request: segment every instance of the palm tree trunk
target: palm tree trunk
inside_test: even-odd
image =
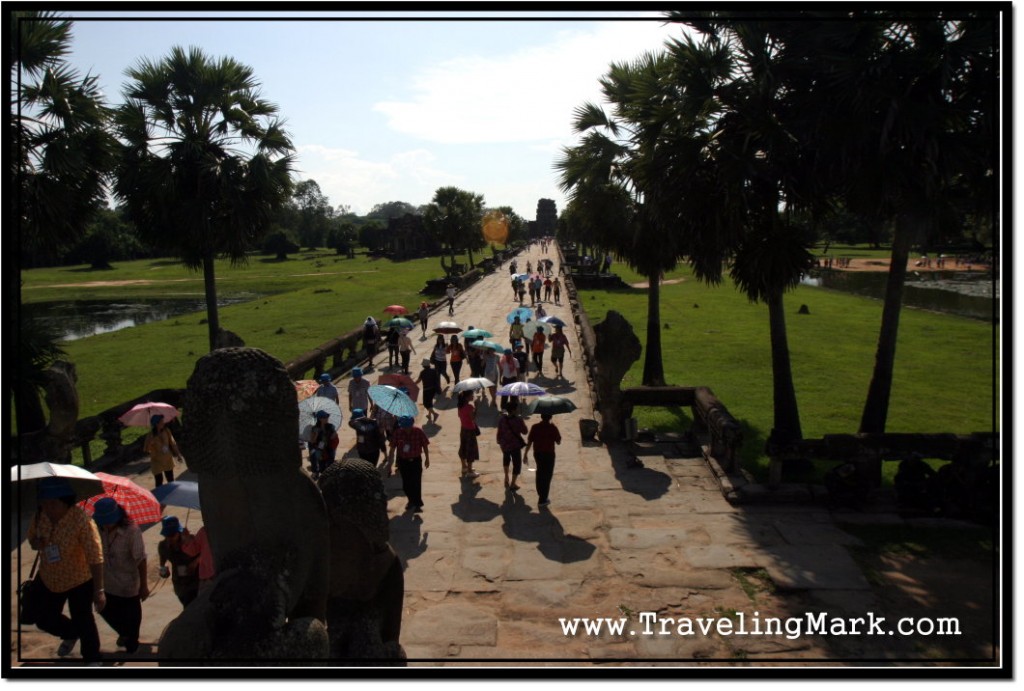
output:
[[[884,433],[891,393],[899,322],[912,234],[911,218],[903,217],[897,225],[894,237],[892,255],[887,281],[881,324],[873,371],[859,429],[860,433]]]
[[[782,443],[802,439],[802,432],[795,389],[793,381],[782,293],[780,292],[768,299],[773,384],[774,434]]]
[[[209,339],[210,347],[211,352],[215,349],[217,336],[220,331],[216,288],[215,281],[214,256],[211,251],[203,261],[203,268]]]
[[[662,357],[660,319],[660,270],[653,270],[649,275],[647,329],[647,340],[642,381],[643,386],[665,386]]]

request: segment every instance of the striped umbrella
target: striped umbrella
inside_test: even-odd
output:
[[[130,520],[138,525],[146,525],[160,522],[162,517],[160,504],[150,491],[144,488],[127,478],[100,472],[94,474],[102,480],[103,491],[77,504],[88,514],[92,516],[95,503],[103,498],[113,498],[125,512]]]

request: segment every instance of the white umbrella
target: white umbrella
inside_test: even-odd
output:
[[[329,416],[328,420],[338,431],[342,421],[342,412],[338,405],[328,398],[321,396],[313,396],[298,403],[299,417],[298,423],[299,439],[303,441],[308,441],[312,428],[316,421],[315,414],[322,410],[327,412]]]
[[[482,377],[475,378],[469,378],[461,381],[456,384],[453,389],[453,393],[460,393],[464,391],[474,391],[495,386],[494,382]]]
[[[43,479],[49,477],[59,477],[67,479],[78,500],[89,498],[103,492],[103,480],[85,469],[74,465],[44,462],[32,464],[11,466],[10,471],[10,480],[16,484],[18,494],[12,503],[13,516],[11,518],[12,534],[19,544],[25,538],[31,520],[38,506],[37,485]]]
[[[172,405],[160,402],[144,402],[136,405],[117,418],[126,426],[151,427],[150,416],[157,414],[162,415],[166,424],[178,416],[178,410]]]

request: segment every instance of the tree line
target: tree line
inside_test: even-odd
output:
[[[690,265],[699,280],[718,285],[727,274],[743,294],[768,306],[774,399],[774,426],[768,442],[779,447],[802,436],[787,339],[783,297],[813,264],[812,248],[817,240],[832,241],[854,226],[892,243],[892,259],[873,372],[860,424],[861,433],[884,433],[891,388],[903,287],[910,249],[961,241],[965,235],[995,240],[998,168],[999,15],[990,9],[938,8],[912,11],[880,9],[671,12],[665,18],[690,30],[632,61],[613,63],[599,81],[605,104],[584,103],[573,112],[578,144],[564,148],[555,165],[568,200],[559,229],[563,237],[613,251],[650,280],[643,384],[663,386],[658,278],[682,260]]]

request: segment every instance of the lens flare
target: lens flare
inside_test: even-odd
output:
[[[482,234],[484,238],[488,243],[505,244],[508,238],[508,229],[509,223],[507,217],[501,211],[490,211],[485,214],[482,220]]]

